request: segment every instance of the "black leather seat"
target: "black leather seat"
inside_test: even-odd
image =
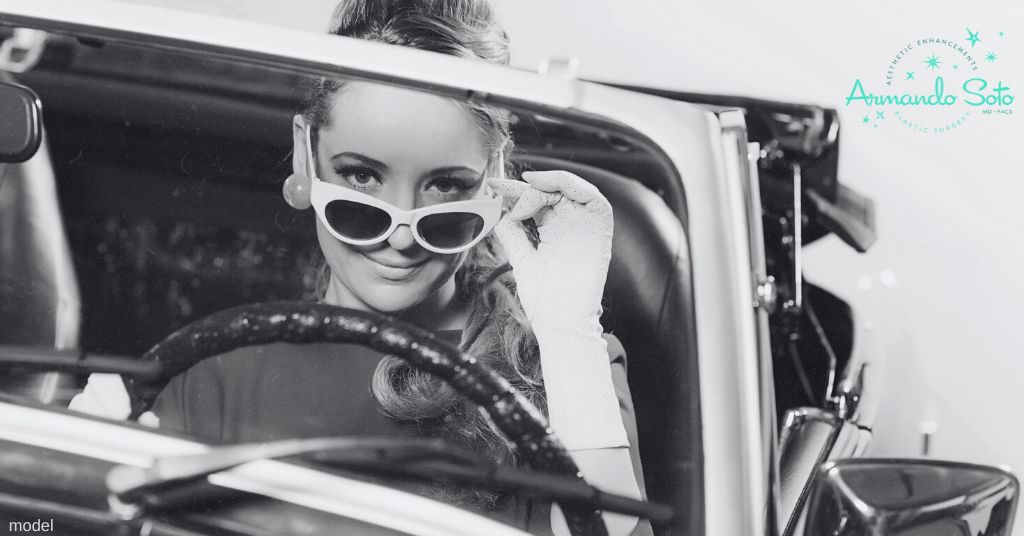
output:
[[[605,291],[604,328],[620,339],[627,351],[629,380],[636,412],[641,455],[649,500],[674,505],[678,520],[670,526],[656,526],[656,532],[663,534],[703,534],[703,473],[698,368],[688,241],[681,223],[659,196],[638,182],[592,166],[542,156],[518,156],[513,160],[526,169],[542,170],[559,169],[570,171],[597,185],[613,206],[615,221],[612,259]]]

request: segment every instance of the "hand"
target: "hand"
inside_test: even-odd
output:
[[[514,206],[498,223],[495,230],[513,268],[519,298],[535,329],[578,327],[581,320],[600,330],[601,300],[610,259],[613,229],[612,207],[596,187],[574,174],[564,171],[525,172],[521,175],[526,182],[503,179],[490,179],[490,186],[503,196],[517,200]],[[540,243],[535,247],[519,222],[532,217],[538,225]]]
[[[121,376],[114,374],[94,373],[89,376],[84,391],[73,397],[69,405],[70,410],[114,420],[126,420],[131,412],[129,397]],[[153,413],[148,411],[139,416],[138,423],[155,428],[159,427],[159,418]]]
[[[518,295],[538,342],[550,423],[569,451],[625,447],[628,442],[611,376],[606,344],[600,323],[601,301],[611,254],[613,223],[611,206],[595,186],[566,171],[523,172],[524,182],[491,178],[491,185],[498,193],[517,200],[512,209],[500,220],[495,229],[512,266]],[[532,217],[537,224],[541,242],[535,247],[519,221]]]

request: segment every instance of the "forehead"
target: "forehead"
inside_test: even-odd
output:
[[[320,148],[334,153],[345,151],[359,152],[393,165],[395,161],[414,161],[441,166],[472,162],[486,157],[487,151],[483,134],[474,123],[471,113],[453,99],[413,90],[366,82],[349,82],[334,96],[327,127],[321,130]]]

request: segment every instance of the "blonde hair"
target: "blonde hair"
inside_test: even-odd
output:
[[[492,235],[470,250],[466,260],[455,276],[459,299],[468,306],[468,323],[462,337],[461,350],[499,372],[543,411],[545,404],[537,343],[516,293],[516,286],[503,253]],[[343,0],[335,10],[329,33],[422,49],[499,64],[508,64],[508,38],[495,19],[493,10],[484,0],[409,0],[405,1]],[[516,462],[513,447],[494,429],[487,415],[439,380],[413,368],[394,356],[385,356],[374,372],[371,389],[385,412],[394,419],[415,422],[423,435],[448,439],[478,449],[483,446],[498,462]],[[512,149],[508,112],[479,102],[460,103],[473,117],[497,166],[504,165]],[[319,130],[328,124],[331,104],[345,82],[322,77],[314,82],[303,108],[303,117],[311,128],[312,146],[317,147]],[[480,492],[469,492],[433,487],[433,493],[454,502],[493,504],[496,495]],[[319,297],[323,297],[330,274],[326,262],[317,283]]]

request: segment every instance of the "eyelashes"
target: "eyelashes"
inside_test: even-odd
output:
[[[438,195],[446,197],[455,197],[472,190],[476,181],[455,177],[439,177],[430,180],[426,185],[428,190],[433,189]]]
[[[478,181],[474,178],[470,178],[454,176],[439,176],[427,179],[423,185],[423,190],[436,197],[444,199],[459,197],[474,189]],[[383,186],[381,175],[377,170],[363,165],[343,165],[334,167],[335,174],[344,180],[347,185],[359,191],[373,191]]]
[[[335,173],[346,181],[348,185],[357,190],[370,190],[381,185],[379,173],[371,168],[365,166],[353,165],[347,166],[339,166],[335,168]]]

